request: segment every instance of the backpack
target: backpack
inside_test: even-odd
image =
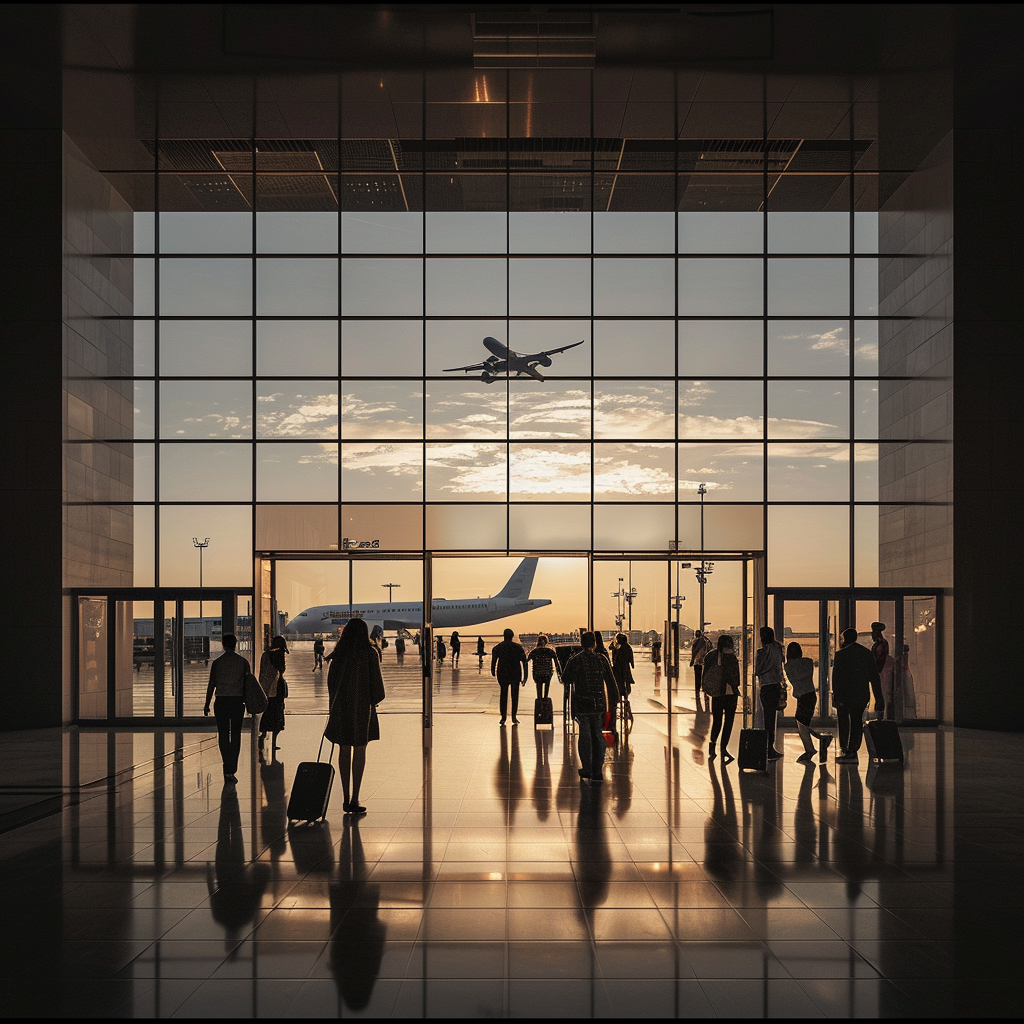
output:
[[[705,658],[701,683],[701,687],[704,693],[711,697],[722,696],[724,692],[724,685],[722,669],[718,651],[713,651]]]

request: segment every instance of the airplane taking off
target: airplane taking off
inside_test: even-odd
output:
[[[546,379],[536,369],[537,365],[548,367],[552,365],[551,356],[583,344],[582,341],[558,348],[533,354],[516,353],[492,337],[485,337],[482,344],[493,354],[480,363],[447,369],[443,372],[474,371],[481,371],[480,379],[488,385],[503,376],[509,376],[514,373],[518,377],[524,374],[541,381]]]
[[[432,603],[432,624],[435,629],[470,626],[514,615],[552,604],[549,599],[530,599],[538,558],[524,558],[503,588],[493,597],[469,599],[434,599]],[[423,625],[423,602],[396,602],[353,604],[350,612],[348,604],[323,605],[307,608],[289,621],[282,631],[286,634],[336,633],[351,618],[362,618],[370,628],[371,635],[378,636],[385,630],[420,630]]]

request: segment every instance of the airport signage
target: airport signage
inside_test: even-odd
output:
[[[380,549],[380,539],[366,540],[357,540],[345,537],[342,541],[342,548],[346,550],[359,549]]]

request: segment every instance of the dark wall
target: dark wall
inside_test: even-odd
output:
[[[1019,365],[1024,329],[1024,311],[1021,304],[1021,241],[1024,230],[1018,160],[1022,154],[1022,68],[1018,51],[1024,17],[1018,5],[978,5],[960,8],[954,119],[955,356],[954,567],[957,608],[954,662],[956,681],[955,724],[975,728],[1024,730],[1024,688],[1016,681],[1016,662],[1024,644],[1020,595],[1024,573],[1019,492],[1024,473],[1021,451],[1024,416]]]
[[[0,106],[0,149],[3,173],[0,219],[6,234],[2,255],[4,384],[0,410],[4,466],[0,508],[5,526],[4,568],[8,627],[19,624],[5,645],[5,664],[0,680],[3,707],[2,728],[26,728],[62,724],[61,565],[61,494],[62,212],[60,5],[5,4],[0,42],[3,102]]]

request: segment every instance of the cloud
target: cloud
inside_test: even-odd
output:
[[[305,437],[336,433],[338,418],[338,395],[333,392],[316,395],[287,395],[279,393],[259,396],[258,433],[259,437]]]

